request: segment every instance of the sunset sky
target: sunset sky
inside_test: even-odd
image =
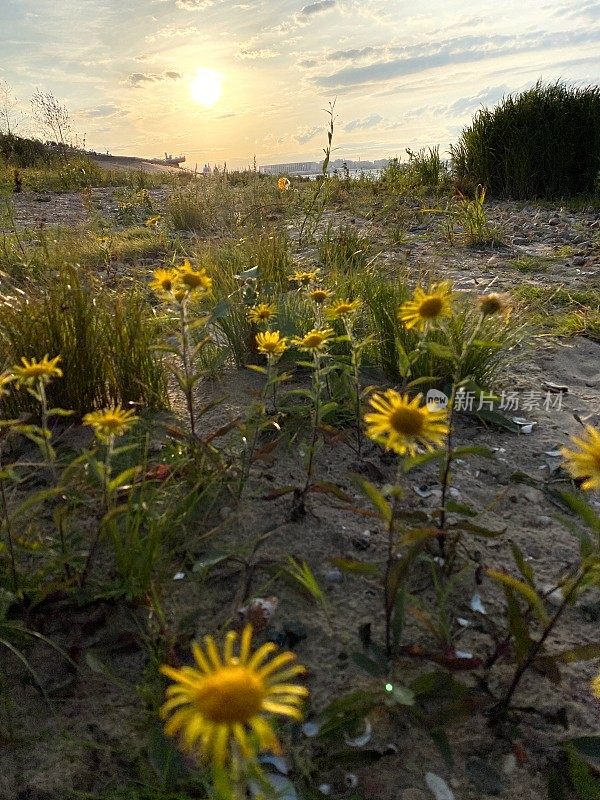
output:
[[[183,152],[191,165],[226,161],[233,166],[245,166],[256,153],[258,163],[320,159],[325,138],[325,106],[336,97],[335,157],[372,159],[404,154],[405,148],[440,143],[444,151],[481,104],[492,105],[505,94],[530,86],[539,78],[589,84],[600,80],[600,0],[412,0],[166,0],[0,0],[0,73],[26,109],[36,88],[51,92],[70,109],[76,129],[87,134],[87,146],[120,154],[151,156]],[[25,120],[18,132],[27,133],[32,125]]]

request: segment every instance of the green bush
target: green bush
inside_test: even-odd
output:
[[[21,357],[41,359],[47,353],[51,358],[60,354],[64,377],[52,383],[48,391],[52,404],[82,414],[96,407],[104,407],[114,403],[140,402],[155,408],[166,405],[166,381],[162,365],[154,349],[157,322],[143,292],[134,287],[113,291],[106,288],[100,280],[78,268],[65,267],[47,275],[45,280],[29,283],[24,292],[20,289],[6,290],[0,298],[0,363],[4,368],[19,362]],[[6,402],[10,413],[21,410],[31,401],[25,392],[12,394]]]
[[[464,129],[457,144],[451,147],[454,174],[459,185],[472,187],[483,185],[492,195],[520,199],[542,197],[566,197],[581,194],[593,194],[596,190],[600,164],[600,87],[573,88],[559,82],[545,86],[539,81],[533,88],[518,95],[506,97],[493,111],[483,107],[475,116],[470,126]]]

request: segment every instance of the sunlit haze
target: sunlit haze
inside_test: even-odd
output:
[[[539,78],[594,83],[600,79],[600,2],[593,0],[485,0],[427,0],[418,4],[401,0],[278,0],[130,0],[2,0],[0,7],[0,75],[19,97],[25,110],[36,87],[51,92],[69,107],[77,130],[86,134],[87,146],[116,153],[155,157],[167,151],[187,154],[188,165],[227,162],[233,166],[276,161],[319,159],[325,142],[326,106],[337,96],[334,157],[373,159],[404,154],[404,149],[439,143],[444,150],[481,104],[492,105],[505,94],[530,86]]]

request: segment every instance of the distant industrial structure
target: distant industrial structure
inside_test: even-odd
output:
[[[311,161],[313,162],[297,162],[278,164],[263,165],[259,166],[259,173],[267,175],[273,175],[308,176],[320,174],[322,171],[322,166],[321,162]],[[328,168],[329,173],[349,171],[354,172],[382,169],[388,166],[390,159],[380,159],[373,161],[365,161],[361,160],[357,161],[348,159],[337,159],[329,163]]]

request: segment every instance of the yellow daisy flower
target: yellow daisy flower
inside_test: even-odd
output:
[[[284,191],[289,190],[290,186],[290,182],[288,178],[284,177],[280,177],[277,182],[277,187],[280,191]]]
[[[316,269],[311,271],[297,271],[293,273],[289,280],[297,283],[301,285],[306,286],[319,280],[320,269]]]
[[[138,418],[133,411],[122,409],[120,405],[109,408],[87,413],[83,418],[83,424],[92,427],[96,436],[101,442],[108,443],[112,438],[124,435],[132,426],[136,422]]]
[[[311,290],[308,294],[309,298],[314,302],[318,304],[321,304],[330,298],[333,294],[331,290],[324,288],[318,288]]]
[[[415,289],[413,299],[405,302],[398,311],[398,318],[408,330],[414,328],[421,331],[425,330],[429,325],[437,321],[442,317],[452,315],[452,291],[450,282],[443,282],[432,286],[427,292],[419,287]]]
[[[572,436],[571,440],[580,450],[575,451],[564,448],[560,449],[565,460],[564,467],[572,477],[582,479],[581,488],[585,490],[600,490],[600,431],[588,424],[585,428],[585,433],[583,437]]]
[[[326,350],[330,340],[334,335],[334,331],[329,327],[324,329],[314,329],[302,337],[294,337],[291,342],[302,350],[309,352],[316,352]]]
[[[591,684],[592,692],[596,698],[600,699],[600,673],[594,678],[592,679]]]
[[[153,272],[153,279],[150,283],[150,288],[159,293],[168,293],[172,292],[177,281],[178,274],[178,270],[174,269],[169,269],[159,268]]]
[[[348,300],[340,300],[325,309],[325,315],[328,319],[335,320],[350,316],[358,311],[362,304],[361,300],[357,300],[352,301]]]
[[[249,320],[254,323],[257,324],[270,321],[277,315],[277,308],[272,304],[261,303],[250,308],[247,315]]]
[[[46,384],[55,377],[62,377],[63,372],[57,365],[61,359],[60,355],[50,360],[47,353],[38,363],[34,357],[30,360],[23,357],[21,359],[22,365],[15,365],[11,367],[11,371],[14,375],[18,386],[31,386],[39,381]]]
[[[155,227],[157,227],[161,220],[161,218],[159,215],[155,215],[150,217],[144,222],[145,226],[150,228]]]
[[[276,734],[264,713],[278,714],[298,721],[302,719],[301,705],[308,694],[307,688],[288,682],[304,672],[305,668],[294,663],[296,657],[290,652],[283,652],[270,659],[277,649],[275,644],[267,643],[251,654],[252,627],[248,624],[242,632],[238,655],[234,655],[237,633],[228,631],[221,656],[212,636],[204,637],[204,650],[196,643],[191,644],[196,666],[185,666],[179,669],[162,665],[161,672],[175,682],[166,689],[166,701],[159,712],[165,721],[165,733],[170,736],[178,735],[185,750],[198,753],[221,767],[229,761],[234,743],[245,758],[252,759],[259,751],[270,750],[278,754],[281,750]]]
[[[177,281],[184,289],[190,292],[197,290],[207,292],[211,290],[213,282],[211,277],[208,274],[205,269],[194,270],[190,262],[186,259],[183,265],[177,269]]]
[[[380,395],[374,394],[369,401],[373,411],[364,415],[364,420],[367,425],[367,434],[371,439],[401,455],[415,455],[419,447],[430,450],[442,444],[448,431],[446,410],[431,410],[425,405],[421,405],[422,395],[418,395],[412,400],[407,396],[390,389]]]
[[[270,357],[276,356],[280,356],[284,353],[288,346],[287,339],[281,336],[280,331],[266,331],[268,332],[258,333],[255,338],[257,346],[259,352]]]
[[[507,315],[510,311],[510,302],[506,295],[495,293],[490,293],[479,296],[478,303],[479,309],[482,315],[486,316],[498,314]]]

